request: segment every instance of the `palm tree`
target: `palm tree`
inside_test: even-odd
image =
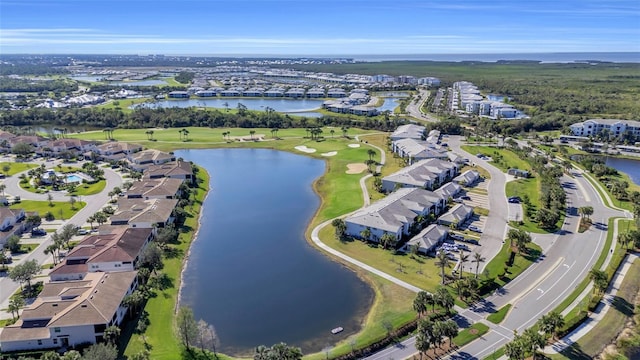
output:
[[[451,310],[455,304],[455,300],[453,297],[445,287],[439,287],[436,291],[434,298],[435,299],[437,303],[443,307],[448,314]]]
[[[11,313],[12,314],[12,318],[15,319],[15,317],[19,316],[19,310],[23,307],[24,307],[25,303],[24,299],[20,296],[16,296],[11,298],[9,304],[8,309]]]
[[[557,337],[558,331],[566,324],[563,317],[560,313],[552,312],[543,316],[539,321],[540,326],[539,327],[544,333],[554,335],[552,336]]]
[[[364,239],[362,240],[368,241],[371,236],[371,232],[370,228],[366,227],[368,228],[366,228],[360,232],[360,236]]]
[[[427,293],[424,291],[420,291],[417,295],[413,302],[413,309],[417,312],[419,317],[421,317],[425,313],[427,309],[426,298]]]
[[[589,274],[590,279],[594,282],[595,288],[595,290],[599,293],[601,293],[605,291],[608,285],[608,277],[606,272],[601,270],[596,269],[592,269]]]
[[[253,140],[253,135],[255,134],[255,130],[251,130],[249,131],[251,140]]]
[[[369,149],[368,148],[367,153],[369,157],[369,160],[373,161],[373,157],[377,154],[376,153],[373,149]]]
[[[440,250],[436,256],[437,260],[434,264],[441,269],[442,284],[444,285],[445,283],[445,268],[446,268],[450,266],[450,260],[447,255],[447,254],[444,250]]]
[[[480,263],[485,261],[486,260],[481,254],[476,252],[473,257],[474,257],[472,261],[476,263],[475,276],[476,280],[478,277],[479,265]]]
[[[330,132],[332,139],[334,136],[335,130],[333,129],[331,129]]]
[[[458,269],[459,271],[459,279],[463,278],[462,277],[462,272],[464,265],[469,259],[469,255],[465,253],[463,249],[460,249],[460,268]]]

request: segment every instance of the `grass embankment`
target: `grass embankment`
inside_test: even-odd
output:
[[[512,305],[511,304],[507,304],[501,308],[496,312],[487,316],[487,320],[495,324],[498,324],[502,322],[506,316],[510,309]]]
[[[137,104],[143,103],[152,99],[148,98],[136,98],[134,99],[121,99],[108,101],[103,104],[97,105],[96,108],[109,109],[120,109],[125,112],[131,112],[130,106]]]
[[[552,356],[552,359],[592,359],[601,352],[605,346],[615,340],[616,336],[624,329],[626,321],[634,314],[633,300],[640,290],[640,262],[636,261],[629,269],[616,295],[613,299],[612,306],[603,318],[599,321],[595,327],[575,343],[557,355]]]
[[[146,339],[151,348],[151,358],[172,360],[178,358],[182,351],[182,346],[174,332],[174,312],[176,308],[177,299],[181,278],[181,272],[184,260],[198,227],[199,214],[205,197],[209,188],[209,175],[202,168],[198,173],[198,178],[201,182],[197,191],[193,207],[184,208],[189,214],[183,227],[188,231],[180,233],[178,244],[171,245],[175,252],[184,256],[165,257],[163,262],[164,266],[162,272],[170,278],[173,285],[165,290],[157,290],[157,296],[150,298],[144,308],[149,314],[150,324],[145,333]],[[126,356],[130,357],[145,349],[144,341],[140,335],[133,334],[130,339],[124,352]]]
[[[527,246],[527,250],[526,254],[520,254],[516,255],[512,266],[508,267],[505,272],[506,263],[509,259],[511,252],[511,248],[509,242],[505,242],[499,253],[486,265],[485,270],[488,271],[489,278],[494,278],[497,285],[501,287],[518,276],[531,265],[543,253],[540,247],[534,243],[529,243]]]
[[[94,195],[99,193],[104,190],[106,184],[106,180],[100,180],[93,183],[83,183],[76,186],[75,190],[69,195],[77,196],[81,196]],[[19,185],[24,190],[34,193],[44,193],[46,189],[46,191],[52,191],[52,186],[50,185],[40,186],[36,187],[31,185],[29,182],[25,183],[20,182]]]
[[[480,337],[489,331],[489,327],[487,325],[480,323],[475,323],[469,327],[459,332],[458,336],[457,336],[452,340],[459,348],[471,342]]]
[[[46,213],[51,212],[56,219],[61,220],[65,220],[70,218],[73,216],[87,204],[79,201],[74,203],[73,208],[69,202],[58,202],[54,201],[50,204],[48,201],[22,200],[21,202],[11,205],[10,208],[15,209],[23,209],[27,212],[37,212],[43,219]]]
[[[476,154],[481,153],[492,158],[491,164],[506,173],[508,169],[515,168],[522,170],[531,171],[531,165],[526,161],[521,159],[513,152],[507,149],[488,146],[476,146],[464,145],[460,148],[472,154]]]
[[[608,187],[591,174],[583,173],[584,177],[593,184],[599,194],[605,203],[609,203],[605,200],[605,197],[602,190],[610,197],[611,201],[610,205],[632,212],[634,206],[632,202],[628,200],[620,200],[615,197]],[[630,178],[627,174],[620,172],[619,171],[618,175],[612,176],[608,176],[608,178],[619,181],[627,182],[630,186],[626,189],[629,193],[635,191],[640,191],[640,186],[636,185]],[[602,189],[598,186],[597,187],[598,183],[602,188]]]
[[[35,164],[29,163],[7,162],[0,162],[0,169],[1,173],[6,175],[7,176],[11,176],[36,167],[38,166]],[[5,173],[4,169],[8,165],[8,169]]]

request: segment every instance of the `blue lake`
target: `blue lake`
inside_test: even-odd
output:
[[[236,109],[240,102],[250,110],[264,110],[267,106],[279,112],[306,112],[322,108],[323,100],[302,99],[298,100],[284,99],[248,98],[214,98],[212,99],[186,99],[182,100],[178,99],[167,100],[163,100],[152,103],[138,105],[153,108],[158,108],[179,107],[183,108],[190,107],[204,107]]]
[[[176,156],[193,161],[206,169],[211,176],[211,190],[205,201],[198,235],[192,246],[188,263],[185,270],[181,301],[193,309],[196,319],[203,319],[214,326],[220,342],[219,352],[237,356],[251,356],[254,348],[260,344],[270,345],[281,341],[301,347],[305,353],[315,352],[346,338],[359,330],[373,299],[372,289],[347,268],[331,260],[307,243],[304,233],[309,222],[320,204],[319,198],[312,190],[312,182],[325,172],[325,161],[280,151],[261,149],[176,150]],[[333,336],[330,331],[338,326],[344,327],[345,332]]]
[[[635,184],[640,185],[640,160],[629,159],[623,158],[607,157],[605,163],[608,166],[612,167],[621,172],[628,174],[631,179]]]

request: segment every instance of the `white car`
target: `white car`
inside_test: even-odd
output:
[[[468,227],[468,230],[473,231],[478,233],[482,233],[482,230],[476,226],[472,225]]]

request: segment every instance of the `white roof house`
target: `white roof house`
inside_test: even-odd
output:
[[[420,140],[424,139],[424,133],[426,129],[424,126],[417,125],[413,124],[409,124],[405,125],[402,125],[396,128],[396,129],[390,136],[391,141],[410,138],[413,139]]]
[[[458,184],[453,182],[449,182],[441,187],[434,191],[435,193],[440,195],[444,198],[447,199],[455,197],[462,189],[462,187]]]
[[[455,182],[461,185],[465,186],[469,186],[476,182],[480,177],[479,173],[477,171],[473,170],[467,170],[465,172],[453,179],[453,182]]]
[[[438,215],[444,207],[445,203],[445,199],[430,191],[417,188],[403,188],[378,201],[373,204],[358,211],[345,219],[345,223],[347,227],[345,234],[356,237],[360,237],[361,231],[368,228],[371,232],[372,237],[368,240],[376,241],[381,238],[384,233],[390,233],[396,236],[397,240],[401,238],[403,234],[408,234],[410,226],[414,223],[416,218],[420,215],[424,216],[430,214]]]
[[[382,179],[382,186],[385,191],[393,191],[398,185],[401,187],[419,187],[429,189],[433,189],[438,187],[455,176],[458,170],[458,166],[454,163],[438,159],[425,159],[417,162],[394,173],[387,176]]]
[[[463,223],[473,215],[473,207],[463,204],[458,204],[453,207],[447,212],[438,218],[437,223],[441,225],[449,226],[452,224],[456,227],[460,226]]]
[[[629,133],[636,137],[640,137],[640,121],[613,119],[590,119],[583,122],[573,123],[570,128],[574,136],[593,136],[605,130],[609,131],[609,136],[618,138],[623,136],[624,134]]]
[[[426,142],[408,138],[404,139],[398,140],[392,142],[392,150],[401,157],[409,159],[409,165],[420,160],[433,158],[444,159],[448,159],[447,151],[445,150],[432,147]]]

